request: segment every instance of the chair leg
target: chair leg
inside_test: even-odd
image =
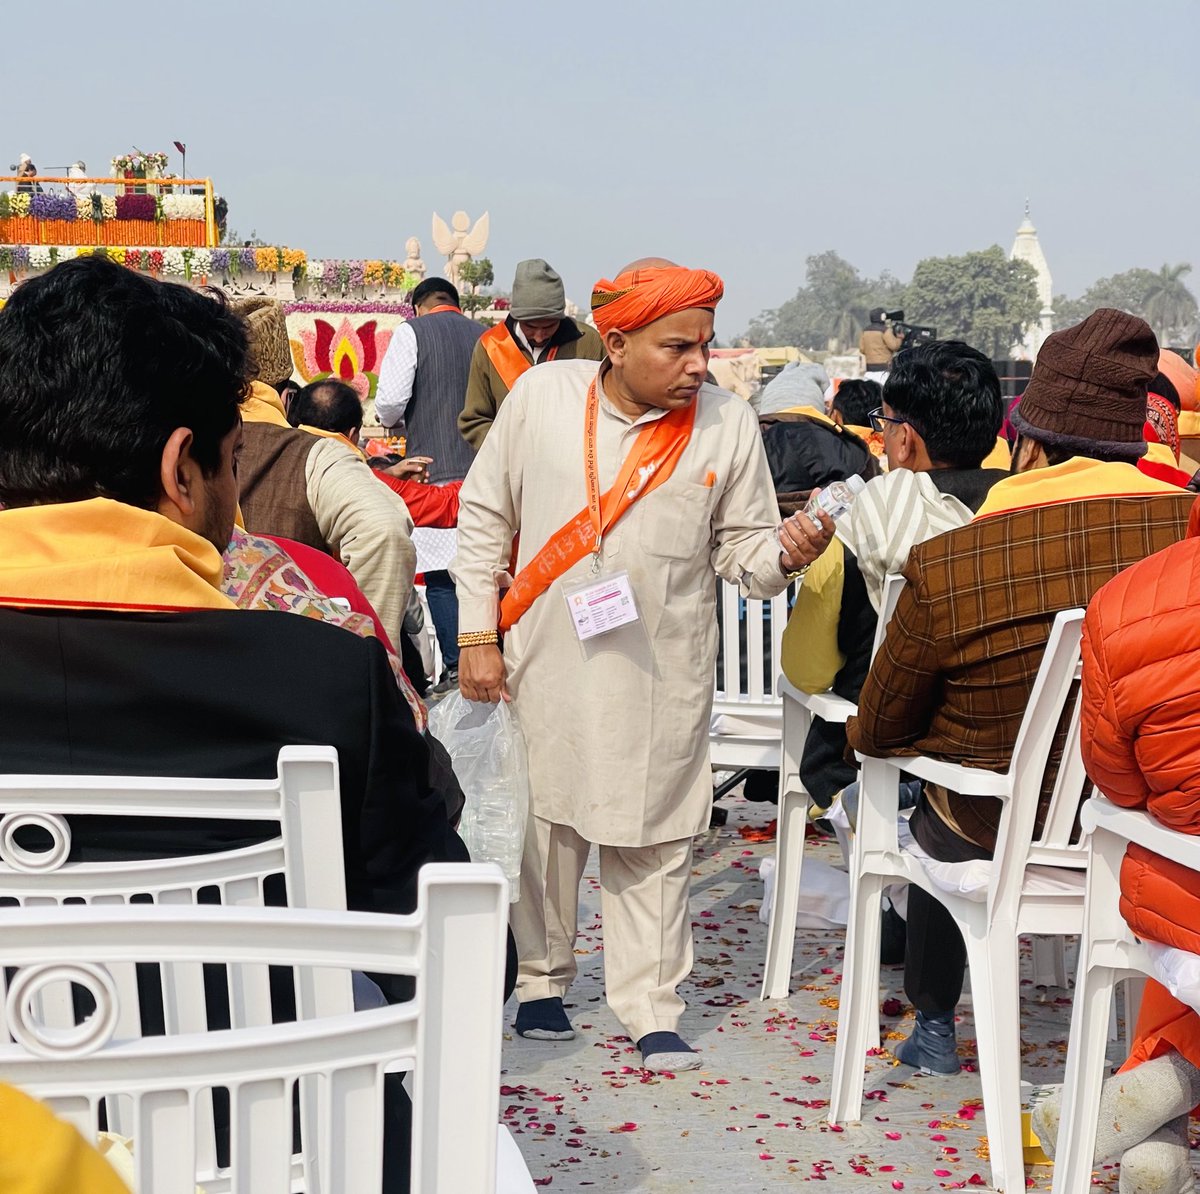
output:
[[[837,1039],[835,1049],[828,1122],[838,1124],[860,1120],[863,1099],[865,1057],[868,1050],[879,1045],[880,948],[881,926],[880,909],[884,877],[872,872],[860,876],[852,888],[840,990]]]
[[[980,1076],[991,1162],[993,1188],[1001,1194],[1022,1194],[1026,1187],[1021,1129],[1021,1044],[1018,937],[994,926],[989,934],[981,921],[977,926],[962,924],[968,952]]]
[[[1123,1041],[1127,1055],[1132,1049],[1146,980],[1143,974],[1125,978],[1122,984],[1124,995],[1124,1030]]]
[[[1066,988],[1068,984],[1065,956],[1065,939],[1060,936],[1050,936],[1036,935],[1032,939],[1033,982],[1035,986]]]
[[[1053,1177],[1053,1194],[1084,1194],[1091,1186],[1097,1130],[1097,1117],[1102,1088],[1108,1069],[1106,1061],[1107,1035],[1106,1028],[1115,985],[1115,971],[1110,967],[1097,965],[1085,969],[1078,975],[1074,995]]]
[[[809,795],[803,789],[786,782],[788,778],[785,774],[778,807],[776,848],[775,897],[769,923],[765,964],[760,998],[764,1000],[785,998],[789,995],[800,894],[800,885]]]

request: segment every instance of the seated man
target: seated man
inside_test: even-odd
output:
[[[801,690],[814,693],[829,690],[855,703],[870,665],[883,583],[888,573],[901,570],[914,544],[969,522],[990,489],[1005,473],[980,467],[993,446],[1004,414],[998,374],[985,356],[962,342],[925,343],[898,353],[882,394],[882,406],[870,413],[879,426],[890,472],[871,480],[839,527],[839,535],[807,572],[783,638],[782,663],[785,674]],[[846,733],[841,724],[813,720],[800,766],[801,779],[816,804],[827,808],[835,794],[854,780],[857,770],[845,761]]]
[[[413,522],[403,501],[376,483],[362,457],[339,440],[301,434],[289,426],[281,395],[293,367],[283,310],[275,300],[257,298],[238,301],[234,310],[244,318],[249,333],[251,389],[242,405],[243,447],[240,459],[239,494],[245,528],[253,534],[279,536],[311,546],[342,562],[380,617],[392,642],[399,642],[415,570],[415,549],[410,538]]]
[[[788,516],[803,508],[814,490],[857,474],[866,480],[879,474],[879,465],[865,442],[826,414],[822,387],[829,383],[821,366],[792,363],[776,376],[750,402],[758,412],[762,438],[781,514]]]
[[[876,458],[882,458],[884,454],[882,436],[871,427],[870,414],[880,407],[882,398],[882,385],[877,381],[865,379],[845,379],[838,384],[830,405],[829,413],[834,422],[850,431],[864,441]]]
[[[339,379],[323,379],[311,383],[298,391],[289,406],[288,419],[293,426],[316,435],[340,440],[365,460],[365,455],[359,447],[363,418],[362,402],[354,388]],[[403,499],[415,526],[453,527],[457,524],[458,496],[463,482],[457,480],[434,486],[420,479],[427,473],[428,458],[411,458],[407,468],[392,470],[373,470],[375,477]]]
[[[1059,611],[1087,605],[1097,590],[1124,568],[1183,537],[1192,495],[1138,472],[1136,461],[1145,453],[1146,388],[1157,372],[1158,345],[1142,319],[1104,308],[1075,326],[1053,334],[1042,347],[1028,388],[1012,419],[1019,432],[1012,475],[993,486],[973,523],[915,547],[903,572],[908,581],[860,696],[859,715],[847,724],[849,746],[873,758],[918,753],[997,771],[1007,768],[1054,618]],[[942,904],[913,885],[909,893],[905,990],[918,1013],[914,1033],[896,1053],[901,1061],[941,1075],[959,1071],[953,1019],[964,977],[966,947]],[[949,862],[991,858],[1000,818],[1000,800],[963,797],[927,783],[911,818],[912,835],[932,857]]]
[[[467,859],[438,795],[429,789],[429,752],[394,681],[382,643],[309,618],[239,610],[222,592],[222,555],[233,529],[247,353],[245,326],[223,303],[189,288],[157,283],[95,256],[72,260],[23,285],[0,313],[0,702],[0,768],[8,772],[273,778],[282,745],[326,743],[338,750],[343,840],[331,845],[330,864],[343,866],[350,909],[404,913],[415,907],[418,870],[425,862]],[[91,818],[73,827],[72,857],[87,860],[169,856],[249,844],[275,832],[268,824],[216,822],[182,834],[175,819],[147,817],[132,825],[128,818]],[[408,1188],[403,1125],[390,1101],[387,1190]],[[404,998],[406,983],[379,978],[389,998]]]
[[[1169,828],[1191,835],[1200,832],[1200,757],[1197,734],[1200,723],[1200,622],[1196,617],[1196,579],[1200,572],[1200,538],[1190,537],[1133,566],[1105,585],[1090,604],[1083,631],[1082,752],[1088,775],[1113,804],[1143,810]],[[1188,1113],[1200,1100],[1200,1015],[1152,979],[1145,986],[1130,1055],[1121,1072],[1103,1085],[1094,1163],[1119,1160],[1122,1194],[1194,1190],[1188,1135]],[[1120,870],[1121,912],[1139,938],[1192,953],[1200,953],[1197,873],[1131,843]],[[1062,1101],[1057,1094],[1035,1110],[1036,1133],[1052,1156],[1057,1146]]]

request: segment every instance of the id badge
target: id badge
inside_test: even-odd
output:
[[[620,571],[591,578],[584,582],[564,587],[564,595],[576,634],[581,643],[640,620],[628,572]]]

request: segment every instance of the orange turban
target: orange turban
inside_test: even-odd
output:
[[[1177,391],[1183,411],[1195,411],[1200,401],[1200,380],[1196,371],[1178,354],[1168,349],[1161,349],[1159,359],[1158,368],[1168,379]]]
[[[635,269],[621,274],[614,280],[602,279],[595,284],[590,305],[595,323],[602,336],[611,330],[634,331],[670,314],[690,309],[715,307],[723,295],[723,282],[714,272],[671,266]]]

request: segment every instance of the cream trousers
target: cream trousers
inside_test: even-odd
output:
[[[634,1042],[650,1032],[676,1030],[685,1006],[675,987],[692,972],[693,948],[688,902],[692,855],[692,838],[639,847],[599,846],[606,997],[609,1005]],[[520,1002],[565,995],[578,971],[574,951],[577,929],[579,887],[591,845],[568,826],[530,816],[520,882],[520,900],[511,908],[511,923],[519,956],[517,995]]]

